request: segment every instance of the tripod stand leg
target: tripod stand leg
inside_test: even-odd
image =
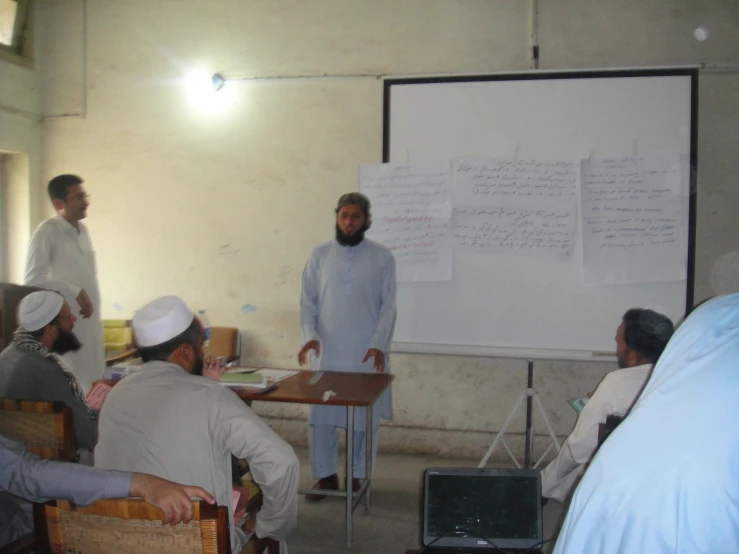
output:
[[[505,433],[510,425],[519,406],[526,396],[524,393],[518,400],[515,406],[509,415],[501,430],[497,433],[496,437],[478,466],[478,468],[484,467],[498,444],[502,439]]]
[[[533,360],[528,360],[527,377],[527,399],[526,422],[525,445],[525,449],[524,468],[529,469],[531,465],[533,445],[533,404],[531,391],[533,391],[533,368],[534,364]]]

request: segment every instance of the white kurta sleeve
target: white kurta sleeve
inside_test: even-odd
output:
[[[300,313],[301,331],[303,343],[306,343],[312,340],[319,340],[317,329],[317,325],[319,313],[318,302],[319,279],[317,269],[317,258],[314,251],[311,255],[307,263],[302,276],[301,307]]]
[[[577,420],[575,427],[562,446],[557,455],[542,471],[542,495],[564,502],[569,493],[597,448],[598,428],[599,424],[605,422],[606,418],[610,413],[610,402],[608,398],[608,385],[604,386],[608,375],[594,393],[592,397],[585,405]]]
[[[279,540],[285,539],[297,524],[297,497],[299,474],[299,462],[291,446],[280,437],[230,390],[223,390],[211,403],[212,409],[216,410],[215,425],[211,431],[218,444],[238,458],[246,459],[255,482],[260,486],[264,499],[262,507],[256,517],[256,535],[261,538],[269,537]]]
[[[32,285],[58,291],[67,298],[76,298],[82,289],[77,285],[51,275],[51,256],[54,237],[50,228],[41,226],[35,231],[29,243],[24,280],[25,285]]]
[[[378,323],[369,345],[369,348],[375,348],[384,352],[389,352],[394,331],[396,319],[396,298],[397,294],[396,267],[394,256],[390,254],[387,263],[383,269],[382,278],[382,284],[381,303],[379,313]]]
[[[583,408],[572,432],[565,442],[575,463],[582,464],[588,462],[597,447],[598,435],[598,428],[600,423],[605,423],[607,416],[612,413],[609,380],[608,374],[595,391]]]

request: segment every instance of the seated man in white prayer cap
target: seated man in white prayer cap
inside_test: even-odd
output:
[[[19,326],[10,345],[0,355],[0,397],[39,401],[62,401],[72,410],[76,443],[80,450],[93,450],[97,439],[97,413],[86,404],[84,395],[74,375],[60,356],[68,352],[79,350],[81,345],[73,331],[76,318],[72,313],[69,305],[59,293],[51,291],[36,291],[23,298],[18,309]]]
[[[558,454],[542,472],[542,497],[565,501],[598,447],[598,428],[600,423],[605,423],[608,415],[626,416],[648,379],[652,369],[665,348],[674,330],[672,322],[665,316],[651,310],[634,308],[625,313],[616,333],[616,351],[619,369],[608,373],[600,383],[580,414],[573,430],[564,443]]]
[[[152,301],[137,312],[133,319],[134,340],[145,363],[140,370],[119,382],[108,395],[101,410],[99,427],[100,437],[95,453],[95,467],[148,473],[177,482],[191,483],[212,492],[220,505],[229,507],[232,552],[241,552],[249,539],[244,531],[235,525],[233,517],[231,455],[247,460],[253,477],[262,490],[265,503],[256,518],[248,520],[244,530],[254,536],[254,540],[268,538],[284,540],[296,525],[299,463],[292,448],[256,415],[233,391],[202,375],[204,360],[204,330],[200,322],[179,297],[167,296]]]

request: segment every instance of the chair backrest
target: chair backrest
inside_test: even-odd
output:
[[[74,552],[78,554],[137,554],[141,552],[230,554],[231,550],[227,508],[194,500],[194,516],[191,522],[174,526],[162,524],[162,511],[140,499],[128,498],[98,501],[86,507],[80,507],[66,501],[56,500],[34,506],[36,541],[36,552],[40,554]]]
[[[14,440],[24,443],[29,451],[44,458],[63,461],[71,461],[76,458],[77,452],[72,411],[62,402],[34,401],[0,398],[0,433]]]

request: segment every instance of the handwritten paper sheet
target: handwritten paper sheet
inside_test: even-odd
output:
[[[451,192],[449,168],[448,163],[436,164],[407,164],[389,163],[383,164],[360,165],[360,191],[372,200],[373,213],[382,217],[403,216],[451,217]]]
[[[451,217],[400,216],[382,218],[373,222],[372,239],[392,249],[396,262],[397,282],[443,281],[452,279],[453,255],[452,222]]]
[[[687,235],[687,177],[677,154],[647,157],[624,157],[583,160],[581,164],[584,283],[592,285],[608,285],[629,283],[671,281],[686,279]]]
[[[576,187],[578,179],[578,164],[571,162],[524,159],[520,160],[495,158],[460,158],[453,161],[454,236],[456,249],[485,253],[505,253],[544,257],[551,259],[570,259],[574,247],[576,216]]]
[[[372,202],[373,224],[367,235],[372,239],[390,248],[395,256],[397,269],[397,281],[402,282],[439,281],[452,279],[453,251],[451,212],[451,190],[449,164],[391,164],[361,165],[359,171],[361,192],[368,196]]]
[[[549,205],[554,201],[574,206],[576,198],[576,188],[579,168],[577,163],[564,161],[549,161],[526,159],[519,160],[494,158],[460,158],[453,161],[454,206],[464,206],[493,205],[497,206],[533,208],[531,202]]]
[[[559,209],[555,210],[539,209],[535,210],[515,208],[476,207],[454,208],[454,231],[455,245],[458,249],[486,253],[512,253],[543,257],[551,259],[570,259],[574,241],[575,212],[573,205],[572,209]]]

